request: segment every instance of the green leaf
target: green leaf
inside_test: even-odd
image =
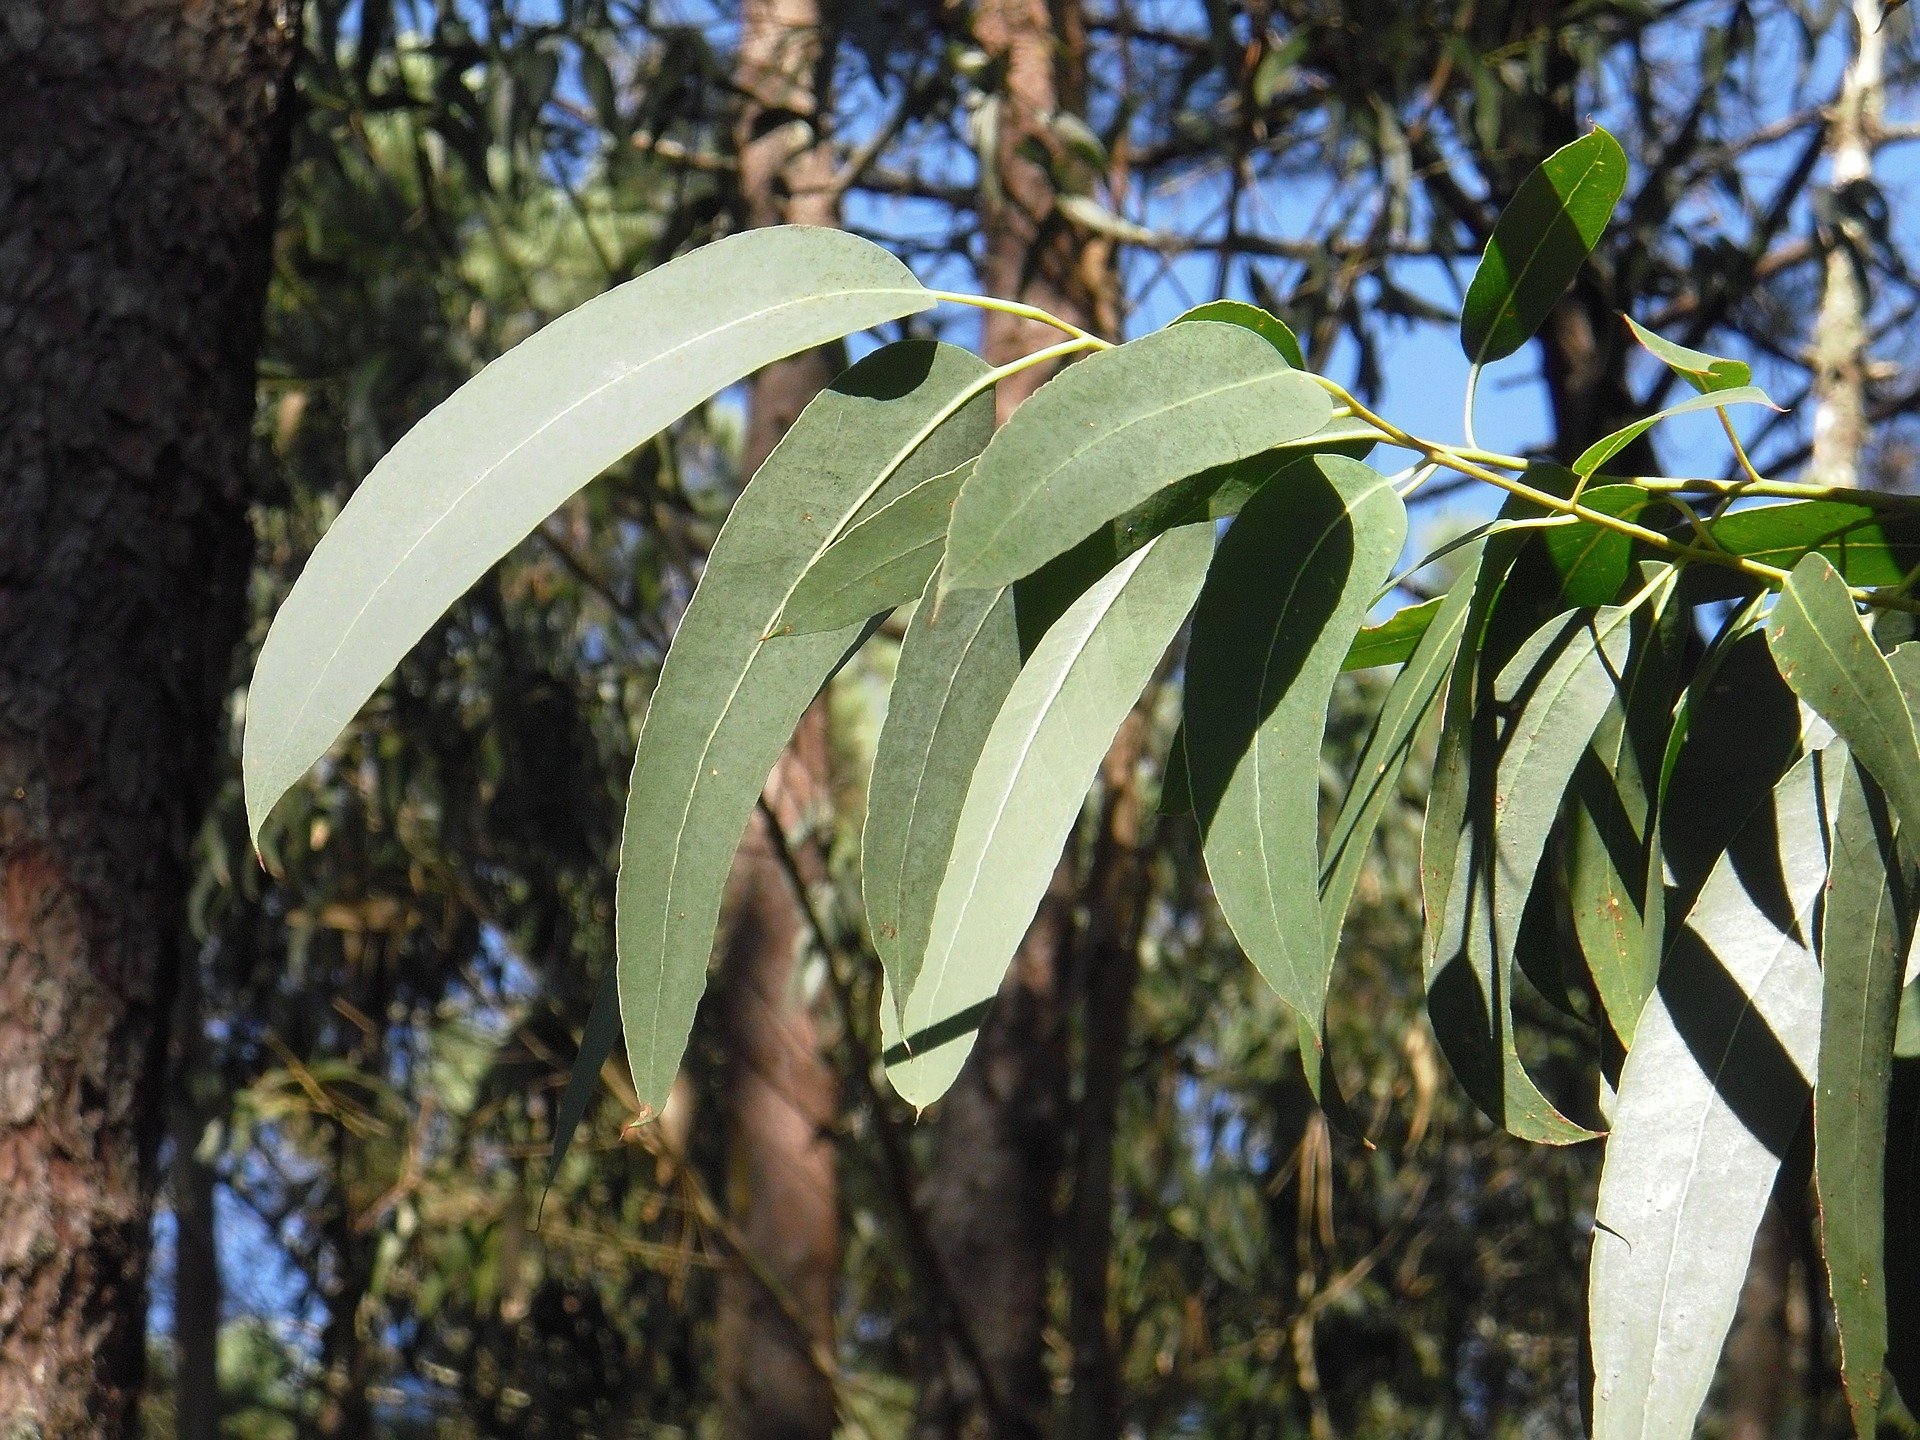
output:
[[[1920,1059],[1902,1058],[1895,1063],[1889,1096],[1884,1214],[1886,1291],[1888,1299],[1888,1343],[1886,1371],[1910,1410],[1920,1414]]]
[[[1070,366],[1040,389],[996,433],[955,503],[942,579],[943,589],[996,588],[1030,574],[1111,520],[1174,482],[1319,432],[1332,416],[1330,398],[1309,377],[1289,368],[1269,343],[1249,330],[1213,322],[1193,322],[1169,327]]]
[[[905,634],[874,762],[862,840],[862,890],[869,930],[895,998],[911,994],[926,951],[935,904],[971,779],[994,721],[1020,669],[1020,649],[1011,593],[1004,591],[959,591],[935,607],[932,581]]]
[[[1820,1040],[1821,977],[1811,944],[1816,908],[1827,873],[1826,815],[1845,757],[1832,750],[1800,760],[1716,865],[1668,951],[1623,1067],[1599,1190],[1590,1277],[1590,1318],[1595,1376],[1593,1434],[1599,1440],[1684,1440],[1690,1436],[1738,1302],[1753,1242],[1784,1154],[1806,1116]]]
[[[1404,662],[1412,655],[1445,603],[1444,597],[1436,597],[1428,600],[1406,605],[1380,624],[1363,627],[1355,637],[1342,664],[1342,671],[1355,671]]]
[[[1185,732],[1190,783],[1215,897],[1238,942],[1275,990],[1317,1034],[1324,1009],[1328,970],[1318,898],[1318,763],[1331,693],[1352,636],[1401,552],[1406,532],[1405,509],[1389,480],[1360,463],[1337,457],[1316,457],[1297,464],[1249,500],[1224,539],[1198,603],[1187,661]]]
[[[1822,555],[1805,557],[1790,574],[1768,619],[1767,640],[1781,675],[1806,705],[1828,722],[1885,791],[1907,835],[1920,835],[1920,742],[1898,681],[1858,614],[1845,582]]]
[[[1161,772],[1161,789],[1157,809],[1159,814],[1172,815],[1192,814],[1193,804],[1190,778],[1186,756],[1185,728],[1183,723],[1174,730]]]
[[[1237,325],[1261,335],[1282,355],[1292,368],[1306,370],[1306,361],[1294,332],[1282,321],[1264,309],[1246,302],[1229,299],[1222,299],[1201,304],[1182,313],[1172,324],[1204,320]]]
[[[1623,192],[1627,177],[1627,159],[1616,141],[1604,129],[1597,129],[1551,154],[1522,184],[1502,213],[1469,288],[1461,320],[1461,344],[1468,359],[1478,366],[1514,353],[1533,336],[1594,248]]]
[[[494,361],[414,427],[369,474],[322,540],[272,625],[249,690],[243,766],[250,831],[257,837],[270,807],[319,759],[387,674],[446,609],[562,502],[605,469],[713,394],[774,360],[931,306],[935,301],[906,268],[877,246],[837,230],[779,227],[743,233],[684,256],[577,308]]]
[[[1046,633],[1014,683],[992,726],[968,787],[935,906],[924,966],[902,1009],[903,1056],[889,1063],[888,1074],[900,1096],[922,1109],[945,1092],[970,1050],[978,1016],[991,1000],[1034,914],[1108,747],[1194,603],[1213,551],[1212,525],[1201,523],[1168,532],[1097,580]]]
[[[776,624],[776,633],[808,633],[861,621],[918,598],[940,563],[953,503],[975,464],[971,458],[954,469],[928,479],[866,515],[826,548],[794,589]]]
[[[1852,586],[1897,585],[1920,560],[1920,525],[1912,516],[1866,505],[1828,501],[1805,501],[1737,509],[1712,524],[1713,537],[1731,553],[1791,570],[1808,553],[1817,551],[1831,562]],[[1738,582],[1738,577],[1717,569],[1711,579]]]
[[[1758,387],[1747,386],[1698,395],[1677,403],[1649,416],[1643,416],[1591,445],[1576,459],[1572,468],[1576,474],[1584,477],[1594,474],[1614,456],[1651,428],[1669,418],[1698,411],[1723,408],[1734,404],[1756,404],[1772,407],[1770,398]]]
[[[1686,640],[1687,608],[1669,593],[1662,604],[1648,606],[1633,620],[1631,652],[1615,693],[1575,773],[1567,815],[1567,887],[1575,934],[1603,1008],[1623,1046],[1631,1044],[1634,1025],[1652,987],[1664,942],[1661,894],[1648,903],[1651,847],[1654,835],[1655,799]]]
[[[956,347],[909,341],[874,352],[814,399],[742,493],[723,527],[674,640],[648,709],[636,755],[622,843],[616,913],[621,1013],[638,1099],[658,1112],[670,1089],[706,976],[723,890],[734,852],[771,768],[815,691],[864,632],[858,625],[815,634],[764,638],[798,580],[833,533],[869,503],[869,492],[903,445],[977,381],[981,363]],[[989,396],[941,424],[870,501],[878,505],[977,452],[993,422]]]
[[[1822,987],[1819,1057],[1814,1099],[1814,1158],[1821,1231],[1839,1341],[1843,1382],[1859,1440],[1873,1440],[1877,1429],[1887,1343],[1887,1300],[1884,1267],[1884,1189],[1889,1091],[1902,971],[1913,937],[1916,875],[1911,864],[1897,852],[1893,825],[1882,794],[1860,766],[1851,764],[1839,778],[1842,786],[1820,940]]]
[[[1581,521],[1540,530],[1540,543],[1561,582],[1560,596],[1568,606],[1595,608],[1618,601],[1622,589],[1634,574],[1635,541],[1629,536],[1590,522]],[[1659,504],[1658,498],[1632,485],[1605,485],[1585,491],[1580,501],[1586,508],[1618,518],[1641,522],[1646,510]],[[1536,465],[1529,469],[1529,479],[1536,479],[1548,466]],[[1560,474],[1578,479],[1564,469]]]
[[[1751,367],[1744,362],[1710,355],[1672,342],[1641,326],[1630,317],[1623,316],[1635,339],[1696,390],[1705,393],[1733,390],[1748,386],[1752,377]]]
[[[1437,1040],[1464,1087],[1487,1114],[1518,1136],[1546,1143],[1571,1143],[1593,1133],[1565,1118],[1539,1091],[1519,1059],[1513,1034],[1512,987],[1522,920],[1548,838],[1577,765],[1615,692],[1614,678],[1627,658],[1628,624],[1637,605],[1560,615],[1536,631],[1493,678],[1464,644],[1449,696],[1422,847],[1439,854],[1429,878],[1451,866],[1451,878],[1429,887],[1426,959],[1428,1006]]]
[[[1320,898],[1328,961],[1335,955],[1347,911],[1373,839],[1418,734],[1435,707],[1456,659],[1469,616],[1478,567],[1469,567],[1446,595],[1433,602],[1427,623],[1383,701],[1372,730],[1356,764],[1354,777],[1331,829],[1322,863]]]

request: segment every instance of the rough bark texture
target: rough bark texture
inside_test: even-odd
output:
[[[208,1126],[220,1115],[217,1078],[205,1070],[199,986],[189,957],[176,1006],[172,1066],[172,1097],[169,1121],[172,1155],[168,1178],[175,1234],[173,1306],[177,1440],[219,1440],[222,1410],[218,1373],[218,1341],[222,1303],[216,1212],[217,1171],[199,1152]]]
[[[806,941],[805,922],[765,812],[755,815],[730,877],[728,922],[718,999],[729,1061],[723,1107],[728,1128],[727,1204],[743,1249],[721,1278],[717,1332],[718,1368],[724,1430],[734,1440],[830,1440],[835,1423],[835,1395],[824,1371],[834,1347],[834,1300],[841,1254],[833,1126],[838,1104],[835,1079],[796,974]],[[824,49],[819,14],[813,0],[747,0],[736,77],[746,101],[738,135],[743,201],[750,225],[839,223],[832,157],[814,128]],[[751,475],[833,373],[827,355],[815,352],[774,365],[757,377],[752,388],[743,471]],[[808,712],[768,785],[767,805],[788,835],[800,833],[826,802],[828,749],[825,711],[819,704]]]
[[[126,1434],[142,1375],[148,1218],[167,1091],[162,1079],[188,837],[195,822],[241,603],[248,546],[243,485],[259,324],[281,152],[280,93],[296,44],[294,11],[281,0],[17,0],[0,8],[0,216],[0,731],[0,1436],[93,1437]]]
[[[970,1059],[940,1104],[934,1163],[922,1197],[927,1226],[944,1271],[959,1280],[956,1295],[979,1366],[949,1336],[933,1336],[924,1355],[918,1434],[922,1437],[1027,1437],[1047,1432],[1051,1396],[1044,1361],[1048,1279],[1069,1102],[1070,955],[1074,937],[1075,868],[1070,858],[1063,862],[983,1025]],[[1118,323],[1111,246],[1078,233],[1057,210],[1052,176],[1026,149],[1058,145],[1046,121],[1059,109],[1077,110],[1086,48],[1080,7],[1041,0],[983,0],[974,13],[975,42],[1003,68],[997,163],[998,197],[985,196],[982,287],[993,295],[1021,299],[1090,329],[1112,332]],[[997,365],[1055,342],[1059,333],[1030,321],[990,312],[982,335],[985,358]],[[1045,380],[1047,372],[1034,368],[1002,383],[997,401],[1003,418]]]

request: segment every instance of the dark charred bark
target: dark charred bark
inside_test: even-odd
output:
[[[283,0],[19,0],[0,11],[0,215],[0,613],[0,1433],[89,1438],[127,1433],[142,1377],[148,1221],[167,1092],[163,1076],[189,836],[196,822],[242,603],[249,544],[243,482],[275,191],[284,148],[282,90],[295,49],[295,9]]]
[[[766,806],[756,812],[730,878],[727,927],[718,1000],[728,1059],[722,1107],[728,1128],[727,1203],[742,1249],[720,1278],[717,1336],[719,1385],[725,1433],[734,1440],[831,1440],[837,1414],[828,1370],[834,1346],[834,1301],[841,1251],[833,1128],[838,1102],[836,1080],[796,974],[807,936],[805,918],[781,860],[768,812],[789,835],[801,830],[827,800],[828,748],[825,710],[818,704],[808,712],[769,783]],[[746,101],[738,132],[744,217],[753,226],[793,223],[836,226],[839,218],[832,157],[815,128],[825,70],[820,16],[814,0],[750,0],[743,8],[737,79]],[[771,366],[752,383],[743,473],[752,474],[834,372],[828,355],[816,351]]]

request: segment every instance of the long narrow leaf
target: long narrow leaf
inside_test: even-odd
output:
[[[1758,404],[1777,409],[1763,390],[1751,385],[1738,388],[1714,391],[1689,398],[1648,416],[1644,416],[1597,441],[1581,453],[1571,468],[1582,477],[1593,475],[1613,457],[1647,431],[1663,421],[1680,415],[1739,404]]]
[[[1262,336],[1235,325],[1200,321],[1168,327],[1070,366],[1038,391],[998,430],[955,504],[942,588],[998,588],[1028,575],[1116,517],[1175,481],[1252,456],[1320,430],[1332,416],[1328,394],[1283,359]]]
[[[249,692],[243,767],[250,830],[257,836],[269,809],[326,750],[393,667],[454,601],[571,494],[703,400],[774,360],[931,306],[935,301],[903,265],[877,246],[841,231],[781,226],[745,233],[693,252],[577,308],[491,363],[405,435],[367,477],[317,547],[270,629]]]
[[[896,1000],[912,992],[926,951],[934,908],[970,782],[994,721],[1020,669],[1020,651],[1011,595],[1005,591],[957,591],[936,609],[930,585],[905,634],[875,759],[862,838],[862,890],[869,930]]]
[[[652,696],[636,755],[621,850],[616,916],[621,1014],[638,1098],[657,1111],[666,1099],[703,988],[727,872],[766,776],[819,685],[862,634],[862,627],[763,639],[808,564],[840,525],[977,452],[992,424],[991,399],[983,394],[933,433],[869,502],[868,493],[903,444],[975,383],[983,368],[977,359],[951,346],[906,341],[873,353],[814,399],[747,487],[721,530]]]
[[[1800,760],[1714,869],[1669,950],[1623,1068],[1597,1203],[1590,1284],[1595,1440],[1684,1440],[1691,1435],[1738,1301],[1755,1232],[1772,1191],[1781,1160],[1806,1115],[1819,1050],[1821,979],[1812,944],[1815,910],[1828,870],[1827,826],[1845,755],[1832,750]]]
[[[1406,510],[1388,480],[1359,462],[1319,456],[1289,469],[1250,500],[1227,533],[1197,606],[1187,663],[1186,758],[1214,894],[1240,945],[1278,994],[1317,1032],[1325,1003],[1327,963],[1318,898],[1318,764],[1331,692],[1352,637],[1405,544]]]
[[[945,1092],[971,1047],[977,1017],[994,995],[1041,898],[1107,748],[1193,605],[1213,550],[1212,526],[1202,523],[1168,532],[1102,577],[1050,628],[1020,673],[994,722],[967,791],[935,907],[924,965],[903,1007],[903,1053],[887,1073],[901,1097],[922,1108]]]

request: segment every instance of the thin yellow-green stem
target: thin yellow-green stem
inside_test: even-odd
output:
[[[1039,307],[1025,303],[966,293],[931,290],[931,294],[938,300],[1034,321],[1058,330],[1084,343],[1082,348],[1105,349],[1112,348],[1112,343]]]

